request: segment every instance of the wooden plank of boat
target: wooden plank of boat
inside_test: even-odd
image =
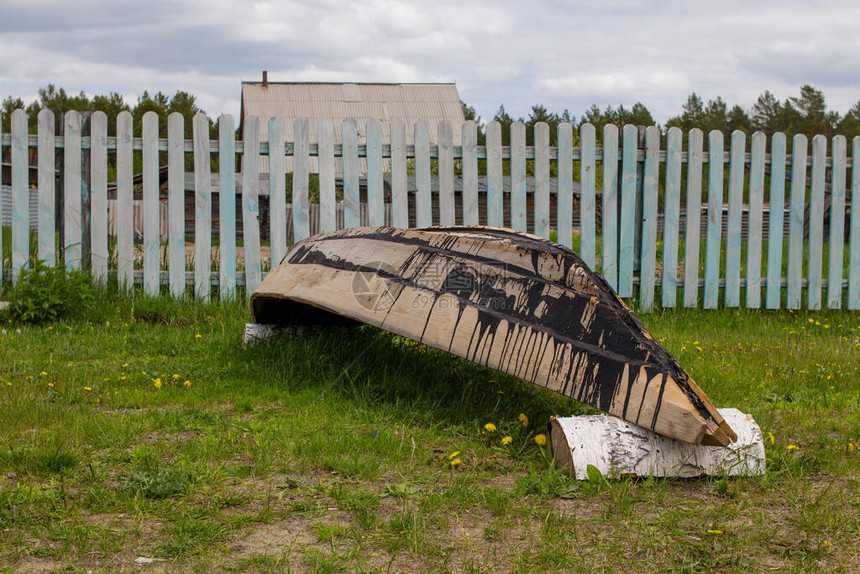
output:
[[[490,227],[438,227],[422,229],[354,228],[317,235],[294,245],[277,268],[273,269],[252,295],[252,311],[258,324],[333,324],[355,319],[538,384],[663,435],[694,444],[727,445],[737,437],[709,399],[666,349],[657,343],[634,314],[599,275],[590,270],[572,250],[531,235]]]

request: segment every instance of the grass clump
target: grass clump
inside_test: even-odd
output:
[[[98,300],[99,291],[87,272],[79,270],[67,271],[61,266],[53,267],[39,260],[34,260],[29,268],[23,269],[18,280],[9,290],[5,298],[9,304],[5,312],[12,323],[35,324],[49,323],[65,320],[86,318],[92,314]]]
[[[157,500],[185,494],[194,481],[190,473],[170,468],[142,468],[133,472],[129,475],[120,479],[120,482],[126,490],[133,494],[139,493],[149,499]]]

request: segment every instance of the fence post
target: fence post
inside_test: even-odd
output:
[[[52,267],[56,265],[56,185],[57,181],[56,170],[57,155],[55,151],[55,116],[48,108],[38,112],[38,184],[39,194],[38,257]]]
[[[703,308],[708,309],[715,309],[718,305],[722,236],[722,216],[724,173],[724,137],[721,131],[712,130],[709,134],[708,194],[706,255],[705,262]]]
[[[91,263],[91,157],[92,137],[91,120],[93,111],[81,112],[81,138],[90,137],[90,147],[82,148],[81,171],[81,260],[83,269],[91,269]]]
[[[603,130],[603,162],[602,237],[603,243],[602,272],[613,291],[618,289],[618,193],[620,189],[618,171],[620,164],[618,160],[619,147],[618,128],[613,124],[607,124]]]
[[[28,142],[28,124],[26,111],[19,109],[11,113],[11,131],[12,139],[11,144],[12,182],[12,235],[11,240],[12,266],[11,273],[12,283],[16,282],[27,265],[29,260],[29,165]]]
[[[847,141],[843,135],[836,135],[832,141],[832,162],[829,251],[827,302],[827,307],[831,309],[840,309],[842,301],[842,284],[844,260],[845,228],[846,159]]]

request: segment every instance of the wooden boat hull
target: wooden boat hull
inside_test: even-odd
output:
[[[355,228],[317,235],[294,245],[252,295],[252,310],[257,323],[292,324],[325,324],[353,320],[370,324],[535,383],[661,434],[695,444],[726,445],[736,437],[712,403],[667,350],[659,345],[600,275],[591,271],[573,251],[535,236],[489,227],[427,228],[423,229]]]

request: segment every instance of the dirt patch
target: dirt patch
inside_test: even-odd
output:
[[[66,565],[61,562],[52,560],[27,556],[17,563],[17,572],[38,573],[58,572],[64,570]]]
[[[179,431],[170,433],[154,431],[146,434],[144,437],[144,442],[162,442],[179,443],[188,441],[200,435],[200,431]]]

